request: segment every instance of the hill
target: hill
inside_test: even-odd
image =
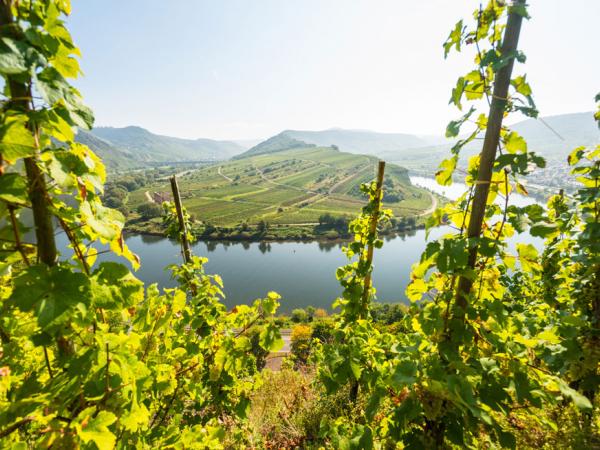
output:
[[[359,154],[378,155],[383,152],[394,151],[399,151],[404,149],[425,146],[431,144],[427,140],[410,134],[396,133],[382,133],[364,130],[348,130],[335,128],[321,131],[305,131],[289,130],[284,132],[290,137],[304,142],[322,146],[327,146],[336,145],[340,150],[352,153]]]
[[[100,156],[108,169],[113,170],[138,168],[143,164],[139,161],[137,161],[134,155],[127,151],[121,150],[105,140],[100,138],[88,131],[79,129],[76,136],[76,141],[88,146],[92,150],[99,156]]]
[[[141,163],[150,162],[190,161],[207,160],[220,160],[227,159],[238,153],[244,151],[244,147],[231,141],[220,141],[208,139],[200,139],[192,140],[154,134],[143,128],[135,126],[129,126],[124,128],[102,127],[94,128],[90,133],[110,144],[114,147],[131,155],[133,159]]]
[[[378,155],[384,152],[399,151],[409,148],[420,147],[440,142],[440,138],[419,137],[415,135],[399,133],[382,133],[364,130],[348,130],[336,128],[318,131],[286,130],[260,143],[236,158],[240,158],[279,151],[294,148],[313,146],[326,147],[334,146],[343,151],[356,154]]]
[[[272,224],[309,226],[311,230],[323,215],[348,218],[354,217],[366,203],[359,189],[360,184],[374,178],[377,158],[341,152],[330,147],[305,147],[246,157],[199,169],[180,177],[180,188],[186,207],[199,219],[215,225],[230,227],[243,223],[254,224],[265,221]],[[411,184],[406,169],[390,163],[386,169],[384,204],[393,210],[397,217],[412,218],[427,215],[435,201],[428,192]],[[128,207],[134,210],[148,198],[145,192],[168,192],[169,186],[165,180],[130,193]]]
[[[245,152],[234,157],[234,159],[240,159],[264,154],[268,154],[295,148],[304,148],[315,147],[315,145],[298,140],[289,136],[288,132],[285,131],[259,143]]]
[[[516,131],[525,138],[528,143],[528,149],[544,156],[547,161],[547,168],[543,170],[538,170],[529,177],[532,182],[547,186],[557,186],[562,187],[561,183],[568,169],[566,163],[566,157],[576,146],[600,144],[600,133],[593,118],[593,113],[589,112],[542,117],[538,119],[529,119],[509,125],[511,129]],[[400,152],[394,151],[384,152],[378,155],[383,159],[396,162],[414,172],[428,176],[432,176],[438,168],[439,162],[450,154],[450,150],[454,141],[445,144],[411,148]],[[466,165],[467,158],[479,151],[480,141],[475,141],[466,146],[461,153],[461,165]]]

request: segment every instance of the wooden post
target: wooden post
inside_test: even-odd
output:
[[[495,161],[505,107],[508,100],[508,92],[515,58],[511,58],[508,64],[501,68],[496,75],[484,141],[480,157],[480,164],[472,204],[472,209],[467,232],[468,238],[476,238],[480,237],[486,208],[493,167]],[[516,52],[523,18],[518,12],[512,10],[509,14],[503,40],[500,51],[502,59],[508,57]],[[456,297],[456,303],[465,312],[467,305],[467,299],[474,281],[461,275],[458,282]],[[475,268],[478,252],[478,246],[474,245],[469,252],[468,264],[470,268]],[[525,0],[515,0],[515,6],[521,6],[525,4]]]
[[[174,174],[170,179],[171,186],[179,223],[181,236],[181,243],[183,255],[185,263],[189,263],[192,261],[191,252],[190,246],[187,237],[187,231],[183,213],[183,209],[176,177]]]
[[[37,157],[39,150],[38,130],[35,124],[29,123],[28,128],[33,135],[36,146],[36,155],[24,159],[24,164],[28,181],[29,196],[33,213],[38,259],[43,263],[52,267],[57,261],[57,254],[52,217],[48,205],[48,195],[46,187],[46,181],[43,173],[38,166]],[[10,91],[9,106],[27,112],[31,112],[31,90],[28,86],[30,79],[27,83],[7,76],[7,83]],[[10,0],[3,0],[0,5],[0,25],[3,29],[11,30],[10,26],[13,22]],[[18,32],[12,31],[13,35]]]
[[[375,209],[372,213],[369,232],[372,236],[376,231],[380,213],[382,200],[382,189],[385,167],[385,161],[379,161],[376,183],[376,196]],[[362,299],[362,304],[361,315],[363,319],[366,308],[369,298],[371,288],[372,270],[370,270],[365,278]],[[374,250],[371,242],[368,246],[367,251],[366,262],[369,267],[371,267],[373,258],[373,254]]]

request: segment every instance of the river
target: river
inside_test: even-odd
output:
[[[335,277],[336,268],[346,263],[346,259],[341,250],[342,244],[325,242],[201,242],[194,243],[193,254],[209,257],[205,269],[208,274],[220,274],[224,282],[225,304],[229,307],[239,304],[247,304],[273,290],[283,296],[280,311],[288,313],[295,308],[311,306],[331,310],[331,304],[342,291]],[[425,230],[416,230],[402,235],[386,238],[383,248],[375,251],[373,280],[378,300],[388,302],[405,302],[405,289],[409,281],[411,265],[418,260],[426,244]],[[142,265],[135,275],[146,283],[156,282],[162,287],[172,287],[174,283],[165,267],[170,264],[179,263],[181,258],[178,244],[165,238],[152,236],[133,235],[126,238],[127,245],[141,258]],[[440,187],[431,179],[420,177],[411,177],[411,181],[415,184],[445,195],[449,198],[455,198],[463,192],[465,185],[455,184],[449,187]],[[448,231],[447,226],[430,231],[430,239],[436,239]],[[514,196],[512,201],[516,204],[533,203],[531,199]],[[60,249],[66,247],[66,238],[61,233],[58,237]],[[109,254],[99,255],[99,260],[120,260]]]

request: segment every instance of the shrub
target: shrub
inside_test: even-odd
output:
[[[317,339],[321,342],[327,343],[328,342],[332,342],[333,332],[335,325],[333,320],[328,318],[320,320],[314,322],[312,329],[312,339]]]
[[[310,353],[312,337],[312,330],[310,326],[301,324],[293,327],[291,334],[291,352],[295,359],[297,366],[306,364]]]
[[[314,313],[314,315],[313,315],[315,319],[322,319],[328,317],[328,313],[325,309],[321,308],[317,308]]]
[[[247,330],[246,335],[250,341],[251,345],[251,352],[254,356],[256,360],[256,366],[257,370],[261,370],[265,367],[266,363],[266,359],[269,353],[270,352],[266,350],[260,346],[260,332],[262,331],[262,327],[258,326],[253,326]]]
[[[151,203],[147,202],[149,203],[144,203],[138,206],[137,210],[140,215],[145,219],[150,219],[162,216],[163,210],[161,206],[155,203]]]
[[[308,319],[308,314],[305,310],[301,308],[297,308],[297,309],[292,310],[291,316],[291,320],[296,323],[306,322]]]

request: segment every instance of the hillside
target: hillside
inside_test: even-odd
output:
[[[268,154],[295,148],[304,148],[315,147],[315,144],[309,144],[300,140],[295,139],[290,136],[285,131],[259,143],[245,152],[234,157],[234,159],[240,159],[264,154]]]
[[[335,128],[321,131],[306,131],[290,130],[283,132],[288,136],[295,139],[321,146],[328,146],[335,145],[341,150],[346,152],[360,154],[377,155],[383,152],[392,151],[399,151],[404,149],[425,146],[431,144],[426,139],[418,137],[414,135],[401,133],[382,133],[364,130],[349,130]]]
[[[318,131],[286,130],[256,145],[246,152],[238,156],[238,158],[279,151],[291,148],[312,146],[327,147],[334,146],[343,151],[356,154],[378,155],[384,152],[399,151],[409,148],[425,146],[440,142],[440,138],[419,137],[415,135],[399,133],[381,133],[364,130],[348,130],[336,128]]]
[[[373,179],[377,158],[341,152],[329,147],[310,147],[293,149],[243,158],[196,170],[180,178],[180,186],[186,207],[199,219],[220,226],[231,226],[246,222],[250,224],[266,221],[272,224],[298,224],[314,226],[324,214],[348,218],[355,216],[365,202],[359,190],[359,184]],[[431,194],[410,184],[407,169],[389,163],[386,173],[386,196],[383,202],[399,217],[414,218],[428,214],[433,202]],[[130,194],[129,207],[134,210],[147,199],[145,192],[168,192],[167,181],[145,187]]]
[[[154,134],[143,128],[135,126],[129,126],[124,128],[102,127],[94,128],[91,133],[117,148],[130,154],[135,161],[146,162],[195,161],[202,160],[220,160],[227,159],[238,153],[244,151],[244,147],[231,141],[220,141],[208,139],[200,139],[192,140]]]
[[[528,149],[544,156],[547,161],[547,169],[537,169],[528,179],[533,183],[550,187],[566,187],[562,184],[567,178],[568,168],[566,162],[567,156],[575,147],[600,143],[600,131],[596,126],[591,112],[586,112],[543,117],[539,119],[529,119],[508,125],[511,129],[516,131],[525,138],[528,144]],[[379,154],[382,159],[396,162],[414,172],[428,176],[432,176],[436,171],[441,160],[447,157],[454,142],[449,140],[447,144],[412,148],[401,151],[390,151]],[[466,146],[461,153],[461,165],[465,166],[468,157],[475,154],[479,151],[479,141],[475,141]]]

